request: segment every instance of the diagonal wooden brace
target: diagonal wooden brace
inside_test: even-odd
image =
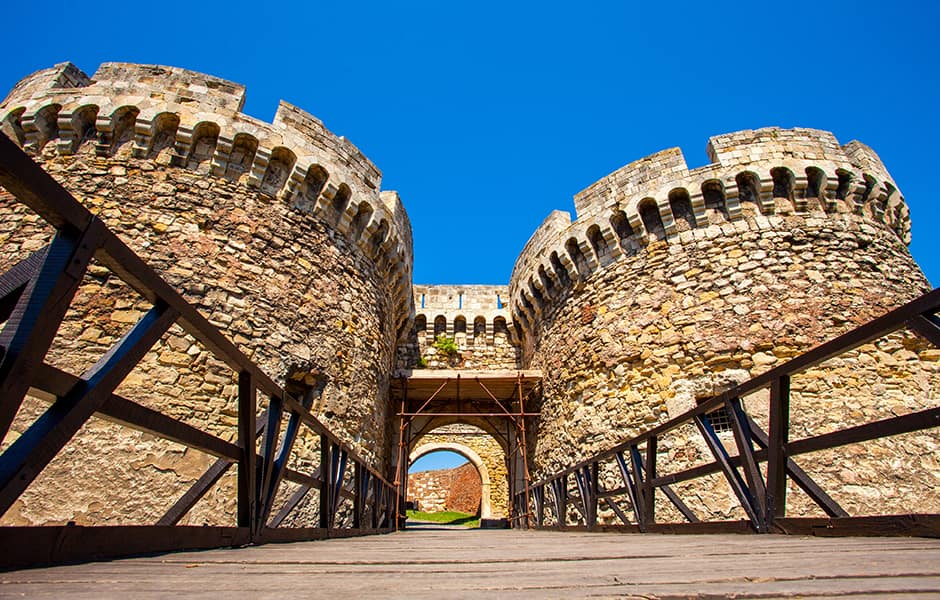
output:
[[[761,520],[759,514],[754,505],[753,496],[739,473],[732,463],[731,459],[718,437],[706,415],[697,415],[693,418],[705,441],[719,465],[742,507],[750,520],[753,527],[759,531],[761,527]]]
[[[179,313],[162,303],[153,308],[113,347],[92,367],[87,371],[69,393],[57,401],[0,456],[0,514],[5,513],[20,495],[67,443],[81,427],[101,406],[131,370],[175,321]]]
[[[47,249],[40,265],[19,296],[0,335],[0,347],[2,354],[0,361],[0,441],[4,438],[65,316],[86,269],[96,250],[102,243],[106,229],[99,219],[94,219],[86,230],[78,236],[59,231]]]

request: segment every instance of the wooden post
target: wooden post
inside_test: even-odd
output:
[[[658,442],[657,437],[653,436],[647,439],[645,477],[643,482],[644,518],[646,526],[655,524],[655,489],[652,482],[656,477],[656,458]]]
[[[775,518],[784,517],[786,513],[787,450],[789,423],[789,400],[790,380],[789,376],[783,376],[773,382],[770,389],[770,402],[766,506],[765,513],[769,528]]]
[[[517,386],[520,414],[519,423],[521,434],[522,449],[521,447],[524,484],[525,504],[525,528],[530,527],[530,509],[529,472],[527,460],[527,442],[526,440],[525,411],[522,381],[522,376],[520,372],[517,376]]]
[[[362,527],[362,516],[366,491],[363,488],[363,474],[365,470],[362,464],[357,461],[354,464],[354,491],[355,495],[353,504],[354,508],[353,517],[353,528],[357,529]]]
[[[591,526],[597,525],[598,499],[598,479],[599,467],[597,461],[590,465],[588,476],[589,476],[590,501]]]
[[[536,524],[540,529],[544,524],[544,484],[535,490],[536,500]]]
[[[332,504],[331,499],[332,483],[333,479],[331,453],[331,441],[327,435],[321,433],[320,440],[320,478],[321,482],[319,499],[320,527],[325,529],[330,528],[330,516]]]
[[[238,487],[237,520],[238,526],[252,528],[255,521],[257,484],[256,437],[256,390],[251,374],[247,371],[240,371],[239,376],[238,416],[239,444],[242,453],[238,469]]]
[[[407,405],[407,379],[402,375],[401,380],[402,399],[401,402],[401,415],[399,421],[399,439],[395,477],[394,483],[396,487],[395,512],[395,529],[402,529],[405,521],[402,517],[405,513],[407,492],[407,467],[403,465],[407,460],[405,445],[405,441],[406,419],[404,415]],[[410,417],[407,422],[410,422]]]

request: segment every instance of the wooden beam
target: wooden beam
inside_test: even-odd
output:
[[[770,389],[769,428],[769,435],[763,445],[768,451],[767,478],[767,490],[765,512],[769,526],[775,519],[786,515],[786,504],[787,446],[789,440],[790,376],[782,376],[773,382]],[[753,434],[753,420],[749,418],[748,428]]]
[[[237,461],[241,452],[237,445],[205,432],[181,421],[112,393],[108,396],[95,414],[106,420],[141,431],[149,433],[211,455]],[[44,363],[37,371],[36,379],[29,392],[37,397],[54,402],[65,395],[82,380],[78,377]]]
[[[795,455],[829,449],[845,445],[867,441],[940,426],[940,407],[938,407],[909,414],[873,422],[792,442],[788,445],[789,455]]]
[[[43,361],[76,292],[96,247],[100,244],[105,230],[100,221],[93,220],[87,230],[74,234],[58,231],[49,246],[35,275],[25,286],[0,335],[0,431],[0,440],[5,437],[29,387],[35,379],[36,371]]]
[[[47,245],[34,252],[0,275],[0,322],[6,322],[11,316],[24,290],[39,272],[51,246]]]
[[[907,324],[909,328],[936,347],[940,348],[940,322],[935,315],[919,315],[909,320]]]
[[[333,475],[332,454],[332,444],[327,436],[321,434],[320,443],[320,464],[321,480],[319,500],[319,513],[320,527],[326,529],[331,528],[331,514],[332,502],[330,495],[332,488]]]
[[[738,458],[744,472],[750,499],[753,503],[753,509],[758,519],[754,524],[760,533],[769,530],[766,512],[766,492],[764,479],[754,455],[754,449],[751,431],[747,424],[747,416],[741,405],[740,399],[735,398],[729,400],[726,406],[730,414],[733,433],[738,451]]]
[[[717,436],[706,415],[697,415],[694,420],[706,443],[719,465],[727,481],[755,529],[760,531],[760,517],[754,506],[754,502],[749,490]]]
[[[224,459],[218,459],[187,491],[163,516],[155,525],[160,526],[169,526],[176,525],[221,478],[234,463],[230,460]]]
[[[78,384],[50,407],[0,456],[0,514],[5,513],[25,489],[42,471],[83,425],[111,395],[113,391],[176,319],[178,313],[166,305],[157,305],[141,318],[122,338],[84,374]]]
[[[239,527],[253,528],[255,522],[257,494],[257,467],[256,442],[257,429],[256,420],[256,389],[252,374],[248,371],[240,371],[238,381],[238,444],[241,450],[238,467],[237,506],[237,521]]]

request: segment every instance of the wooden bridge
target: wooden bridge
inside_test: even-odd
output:
[[[355,598],[374,596],[437,600],[443,598],[491,597],[498,598],[664,598],[715,597],[761,598],[774,597],[924,597],[940,595],[940,540],[915,538],[831,538],[776,535],[626,535],[614,533],[521,531],[517,530],[407,530],[386,535],[173,554],[1,573],[0,597],[67,597],[74,600],[108,598],[225,597],[275,598],[294,597]]]
[[[253,592],[261,598],[308,589],[317,594],[362,594],[379,590],[389,596],[454,597],[491,593],[509,597],[748,595],[823,595],[940,593],[940,516],[918,513],[914,497],[909,515],[851,516],[795,463],[795,456],[939,426],[940,408],[936,407],[799,440],[789,440],[788,382],[791,376],[871,340],[907,328],[940,347],[940,289],[699,405],[693,410],[624,443],[534,483],[529,481],[520,449],[520,475],[513,478],[514,531],[403,530],[403,488],[376,471],[314,417],[308,397],[281,388],[103,224],[4,136],[0,136],[0,184],[58,231],[49,245],[0,275],[0,438],[7,432],[27,392],[50,403],[46,412],[0,455],[0,514],[7,510],[93,414],[215,456],[217,462],[153,525],[106,527],[0,527],[1,596],[15,595],[71,597],[197,595]],[[233,443],[114,393],[120,382],[175,322],[229,367],[238,379],[238,441]],[[92,367],[82,374],[63,372],[43,359],[92,258],[135,290],[154,307]],[[721,473],[747,518],[737,521],[707,522],[688,508],[671,485]],[[231,467],[237,467],[237,525],[230,527],[191,527],[176,525]],[[659,473],[656,463],[658,437],[690,423],[698,429],[715,460],[678,473]],[[309,473],[287,468],[302,428],[319,435],[318,466]],[[786,480],[796,483],[829,516],[817,518],[786,517]],[[319,526],[300,529],[281,526],[307,493],[318,494]],[[769,388],[769,429],[765,431],[742,409],[741,396]],[[728,411],[735,443],[718,441],[708,415],[721,407]],[[685,518],[685,523],[664,523],[657,519],[657,492]],[[494,394],[491,400],[503,410],[495,416],[525,415],[521,376],[514,381],[519,407],[509,411]],[[612,507],[621,524],[608,526],[597,520],[600,505]],[[621,485],[605,488],[598,474],[604,468],[619,473]],[[286,500],[277,494],[284,480],[298,485]],[[136,555],[148,556],[99,564],[91,561]],[[831,539],[837,535],[915,537]],[[576,526],[569,523],[570,506],[580,515]],[[403,393],[401,417],[411,416]],[[678,534],[624,536],[622,532]],[[525,447],[524,427],[515,439]]]

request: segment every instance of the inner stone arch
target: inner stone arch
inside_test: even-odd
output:
[[[480,519],[492,518],[491,485],[489,471],[480,455],[466,445],[452,442],[428,442],[414,449],[409,456],[409,465],[428,454],[439,451],[449,451],[457,453],[466,458],[476,469],[480,477],[481,483]]]
[[[452,451],[466,458],[476,469],[480,477],[481,489],[480,519],[501,519],[509,516],[510,506],[508,452],[503,435],[497,430],[491,429],[483,419],[444,417],[437,417],[425,420],[419,417],[414,423],[417,434],[412,436],[408,448],[407,469],[421,457],[436,451]]]

